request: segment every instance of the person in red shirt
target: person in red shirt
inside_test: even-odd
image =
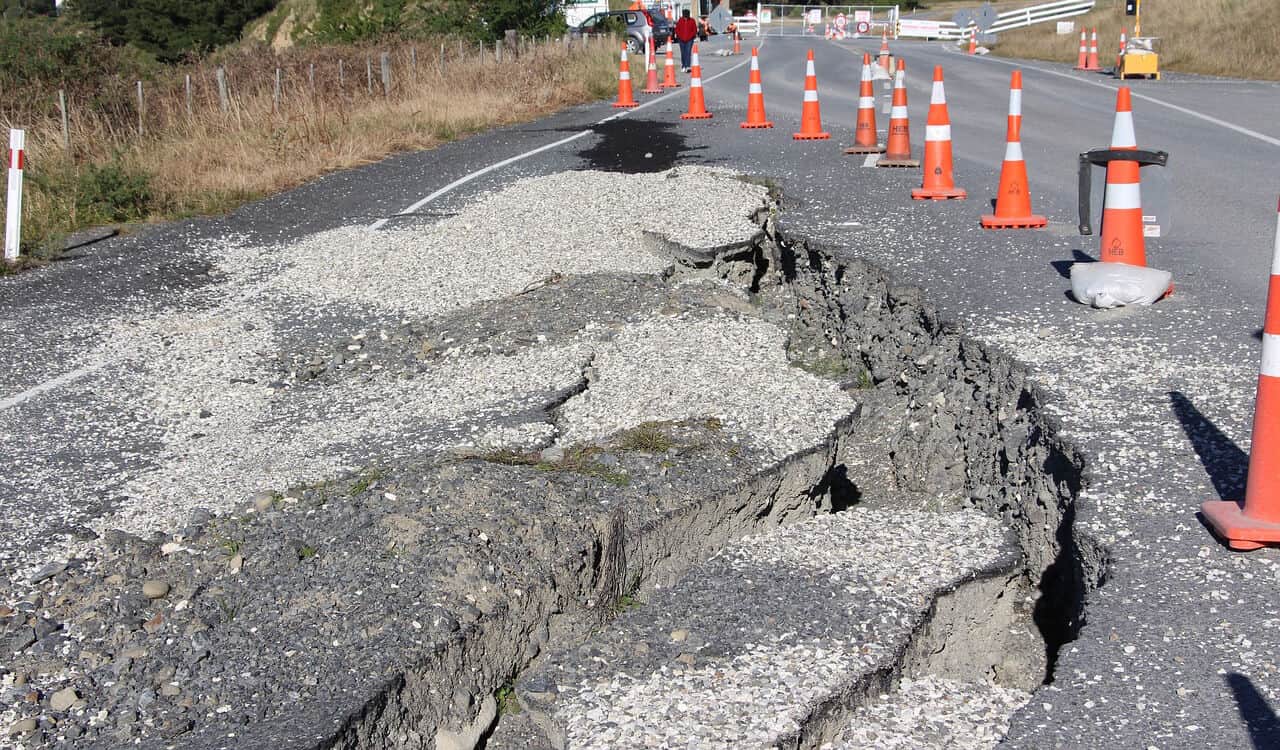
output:
[[[698,36],[697,22],[692,19],[689,10],[685,9],[675,26],[674,33],[676,39],[680,46],[682,70],[687,73],[691,68],[691,51],[694,39]]]

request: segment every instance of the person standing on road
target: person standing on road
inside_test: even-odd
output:
[[[682,71],[688,73],[691,68],[691,51],[694,39],[698,36],[697,23],[691,18],[689,9],[685,9],[675,26],[674,34],[680,46]]]

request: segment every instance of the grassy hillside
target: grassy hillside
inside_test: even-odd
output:
[[[1159,37],[1162,69],[1172,71],[1280,81],[1280,0],[1146,0],[1143,5],[1142,30],[1144,35]],[[1001,34],[998,43],[992,46],[994,53],[1005,56],[1071,62],[1077,59],[1079,33],[1057,36],[1053,22]],[[1133,17],[1123,15],[1123,0],[1100,0],[1094,12],[1074,19],[1078,27],[1098,28],[1100,57],[1104,67],[1109,67],[1116,55],[1120,30],[1123,26],[1132,35]]]

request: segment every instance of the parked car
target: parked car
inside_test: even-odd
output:
[[[639,11],[624,10],[598,13],[586,19],[575,29],[575,33],[585,36],[608,34],[625,35],[629,53],[638,54],[643,52],[645,19]],[[653,37],[656,45],[665,45],[673,32],[673,27],[658,10],[654,10],[649,13],[653,21]]]

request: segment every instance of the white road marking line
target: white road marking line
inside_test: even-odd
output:
[[[91,374],[95,368],[91,367],[83,367],[56,377],[32,388],[0,401],[0,412],[23,403],[43,393]]]
[[[1208,115],[1131,90],[1131,97],[1165,107],[1255,139],[1280,148],[1280,139]],[[981,59],[1008,66],[1031,70],[1114,91],[1118,89],[1120,85],[1112,85],[1062,72],[1020,62],[1009,61],[984,55]]]
[[[430,194],[412,205],[393,215],[374,222],[367,229],[376,232],[392,220],[413,213],[457,188],[477,178],[523,160],[593,133],[593,129],[586,129],[568,137],[501,161],[467,174]],[[672,96],[686,93],[674,90],[666,94],[644,101],[637,107],[619,112],[597,121],[592,127],[598,126],[633,113],[663,101]],[[749,63],[749,57],[741,62],[703,81],[704,85],[732,72]],[[759,47],[763,47],[765,42],[761,41]]]
[[[879,159],[879,154],[872,153],[867,155],[864,160],[862,167],[875,167]]]

